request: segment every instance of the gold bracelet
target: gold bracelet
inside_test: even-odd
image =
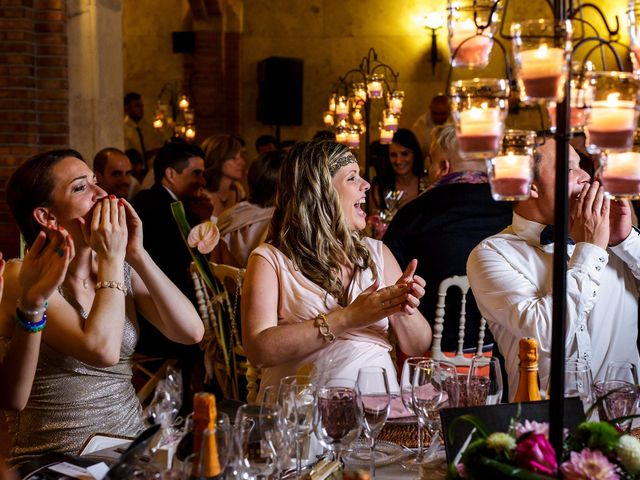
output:
[[[98,291],[99,289],[106,288],[114,288],[123,292],[125,296],[127,295],[128,291],[124,283],[122,282],[112,281],[106,280],[108,281],[101,281],[96,283],[95,290]]]
[[[318,328],[320,333],[326,342],[333,343],[336,337],[330,330],[330,326],[327,322],[327,316],[323,313],[319,313],[314,321],[314,325]]]

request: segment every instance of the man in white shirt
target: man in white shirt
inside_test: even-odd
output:
[[[432,140],[432,133],[435,127],[451,122],[451,109],[448,97],[443,94],[437,94],[432,99],[429,106],[429,111],[421,115],[414,123],[411,129],[414,133],[419,141],[422,152],[428,155]]]
[[[603,380],[609,361],[627,361],[638,365],[639,358],[636,343],[638,328],[638,293],[640,273],[640,235],[631,227],[631,210],[628,202],[613,202],[606,198],[602,186],[597,182],[590,183],[590,176],[579,167],[579,156],[570,148],[569,168],[570,234],[576,243],[568,245],[566,343],[566,357],[585,359],[590,363],[594,380]],[[539,149],[540,156],[530,198],[515,205],[512,225],[500,233],[482,241],[472,252],[467,262],[467,272],[476,301],[492,332],[504,357],[509,378],[509,397],[513,400],[518,382],[518,341],[525,336],[537,338],[539,345],[539,372],[542,389],[547,388],[550,366],[552,304],[553,244],[547,226],[554,222],[555,140],[548,138]]]

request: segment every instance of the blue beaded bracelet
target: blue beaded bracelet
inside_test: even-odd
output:
[[[16,321],[19,326],[25,330],[31,333],[35,333],[39,332],[44,329],[47,319],[46,312],[43,312],[42,318],[37,322],[31,322],[23,315],[21,311],[17,307],[15,315]]]

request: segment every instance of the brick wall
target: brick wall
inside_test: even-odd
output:
[[[66,32],[66,0],[0,0],[0,249],[7,259],[18,255],[18,232],[10,215],[5,199],[5,187],[8,178],[17,165],[34,154],[50,149],[68,147],[69,138],[68,107],[67,37]]]

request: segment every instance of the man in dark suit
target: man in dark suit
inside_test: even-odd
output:
[[[442,280],[453,275],[466,275],[466,264],[469,253],[481,240],[500,231],[511,223],[512,211],[511,204],[507,202],[497,202],[492,199],[483,161],[463,160],[460,155],[454,126],[449,124],[435,128],[430,151],[431,161],[428,174],[430,185],[426,191],[398,211],[388,228],[383,239],[403,269],[415,257],[418,261],[417,274],[426,279],[426,292],[420,304],[419,310],[433,325],[439,285]],[[455,289],[447,297],[442,344],[443,351],[454,351],[457,347],[458,325],[461,297],[459,290]],[[470,293],[467,298],[464,348],[477,347],[480,314],[473,298]],[[493,339],[487,329],[484,345],[492,343]]]
[[[160,268],[190,299],[195,300],[194,290],[189,271],[191,256],[183,240],[171,210],[171,203],[178,201],[188,202],[198,196],[205,183],[203,175],[204,167],[204,152],[198,147],[188,143],[167,143],[160,149],[156,157],[154,167],[155,183],[150,189],[139,192],[132,203],[143,223],[143,243],[150,255]],[[193,353],[193,348],[180,345],[167,339],[154,327],[144,319],[140,319],[140,340],[136,350],[143,354],[174,358],[180,358],[188,352]],[[191,225],[199,221],[194,218],[189,218]]]

